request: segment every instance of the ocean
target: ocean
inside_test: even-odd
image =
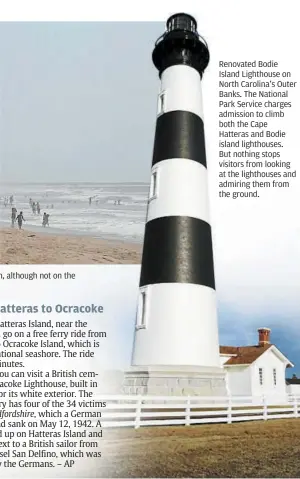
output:
[[[13,194],[14,200],[13,204],[18,212],[22,211],[25,219],[24,229],[42,227],[42,217],[44,212],[50,214],[49,221],[50,227],[40,229],[46,233],[84,235],[106,239],[110,239],[141,243],[143,239],[149,185],[144,183],[64,183],[58,184],[37,183],[0,184],[0,221],[3,226],[11,224],[11,207],[9,203],[5,208],[4,198]],[[39,215],[33,213],[29,203],[30,198],[35,202],[40,202],[41,214]],[[88,203],[91,197],[91,204]]]

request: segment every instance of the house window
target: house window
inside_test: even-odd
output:
[[[263,369],[261,368],[259,368],[259,381],[260,385],[263,385]]]
[[[138,303],[136,327],[138,329],[146,328],[146,323],[147,303],[147,299],[146,292],[145,290],[140,292]]]
[[[158,183],[158,175],[157,171],[153,171],[152,176],[151,174],[150,188],[149,201],[156,198],[157,197]]]
[[[275,387],[277,384],[277,372],[275,368],[273,370],[273,383]]]
[[[158,115],[163,114],[165,112],[166,106],[166,94],[167,93],[163,92],[159,94],[158,101]]]

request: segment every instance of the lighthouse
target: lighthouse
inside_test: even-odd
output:
[[[225,373],[220,364],[217,312],[211,228],[209,216],[207,164],[206,160],[201,82],[203,74],[209,62],[209,51],[206,43],[198,34],[196,20],[188,14],[180,13],[172,16],[167,20],[166,31],[155,43],[152,59],[160,78],[160,83],[148,205],[145,229],[137,311],[131,368],[125,375],[124,391],[128,394],[171,395],[226,395]]]

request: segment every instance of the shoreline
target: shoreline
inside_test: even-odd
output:
[[[115,243],[122,244],[142,245],[142,240],[131,238],[126,239],[121,237],[117,235],[101,233],[101,234],[94,233],[92,234],[86,231],[73,230],[69,229],[56,228],[51,226],[49,227],[45,227],[38,225],[29,224],[25,222],[22,227],[22,230],[43,235],[50,235],[70,237],[74,237],[91,238]],[[14,228],[11,228],[11,223],[7,221],[0,220],[0,230],[4,229],[13,230],[18,230],[17,222]]]
[[[1,264],[102,264],[141,264],[142,244],[126,241],[101,238],[89,235],[71,234],[62,230],[57,234],[57,229],[29,226],[24,225],[24,229],[18,230],[17,225],[14,229],[0,222],[0,256]]]

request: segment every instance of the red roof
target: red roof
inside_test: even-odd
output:
[[[236,365],[251,364],[267,350],[274,345],[271,344],[267,344],[263,346],[256,345],[254,346],[244,346],[240,347],[232,346],[220,346],[220,354],[230,355],[234,355],[233,357],[229,358],[225,365]]]

